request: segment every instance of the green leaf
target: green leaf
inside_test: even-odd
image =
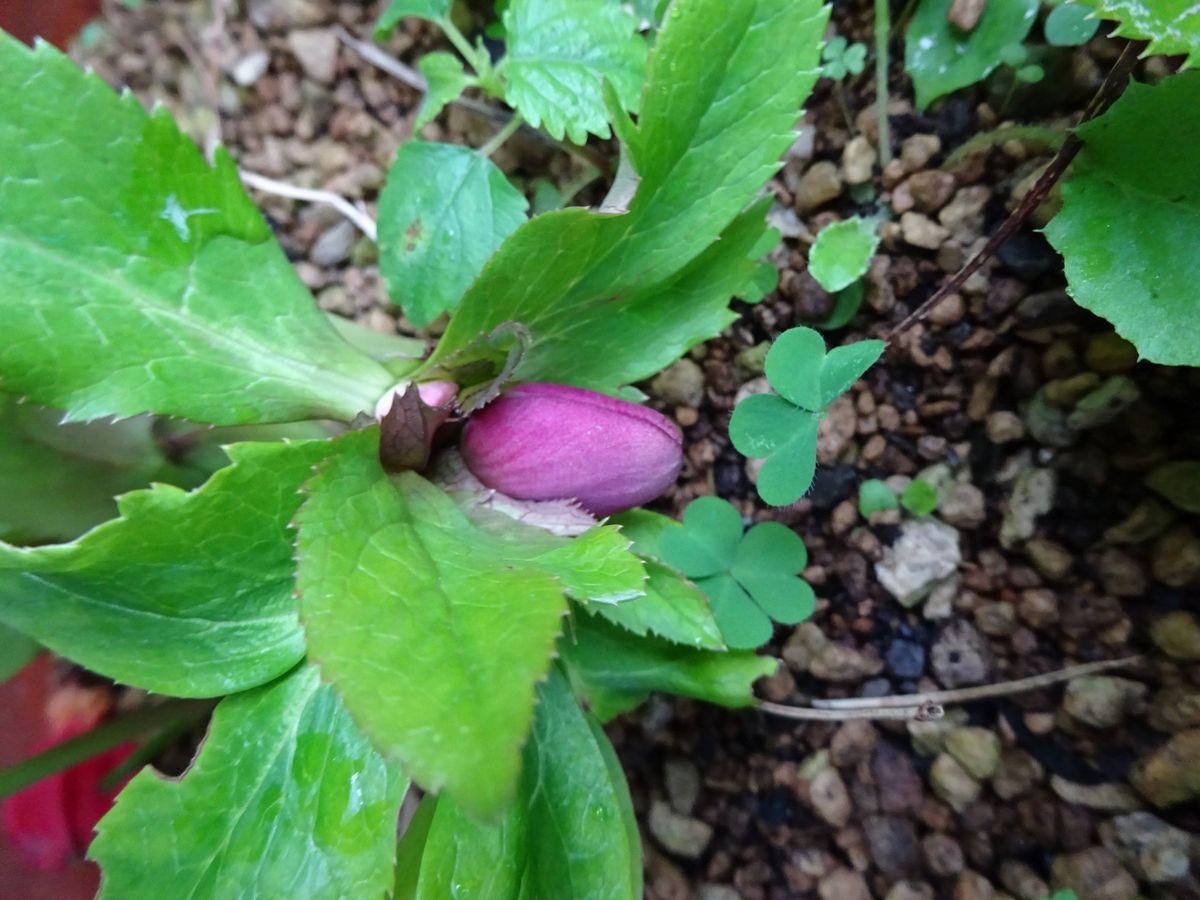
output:
[[[1099,17],[1093,16],[1091,10],[1086,4],[1087,0],[1081,2],[1067,2],[1051,10],[1044,23],[1044,33],[1046,40],[1050,45],[1063,47],[1083,45],[1094,36],[1099,26]]]
[[[927,481],[920,479],[915,479],[906,486],[899,499],[900,504],[910,513],[917,516],[927,516],[933,513],[938,505],[938,496],[935,488]]]
[[[36,656],[40,649],[40,645],[23,634],[0,624],[0,683],[6,681],[20,670]]]
[[[869,479],[862,482],[859,487],[858,506],[860,514],[865,518],[869,518],[874,513],[899,508],[899,500],[890,487],[880,479]]]
[[[400,147],[380,198],[379,215],[380,268],[387,280],[391,298],[401,304],[412,324],[424,325],[454,306],[496,248],[523,222],[527,201],[491,161],[468,147],[411,140]]]
[[[829,352],[825,359],[821,375],[822,406],[827,406],[848,389],[877,361],[887,346],[885,342],[878,340],[864,340],[834,348]]]
[[[988,4],[974,29],[964,34],[948,21],[947,16],[952,0],[922,0],[905,35],[905,66],[914,83],[917,107],[922,110],[939,97],[982,80],[997,67],[1003,47],[1023,42],[1036,18],[1040,0],[1009,0]]]
[[[802,409],[775,395],[760,394],[747,397],[736,407],[730,421],[729,432],[732,443],[739,453],[751,458],[767,458],[758,472],[757,489],[760,497],[769,504],[779,506],[790,504],[803,495],[811,484],[815,471],[819,414]]]
[[[646,377],[673,361],[685,349],[718,333],[733,319],[726,302],[745,285],[755,269],[751,252],[764,233],[765,204],[743,216],[793,140],[799,106],[815,79],[820,37],[829,12],[815,0],[751,0],[731,6],[722,0],[691,0],[673,7],[650,58],[646,88],[637,125],[627,122],[620,130],[641,181],[626,213],[613,215],[572,208],[547,213],[526,223],[503,244],[468,291],[433,357],[434,363],[505,320],[523,322],[533,334],[533,345],[517,373],[523,380],[562,382],[614,393],[621,384]]]
[[[695,580],[698,586],[708,595],[727,646],[735,648],[756,647],[770,638],[772,632],[769,617],[790,625],[810,617],[816,602],[810,587],[796,576],[807,565],[807,554],[802,541],[795,533],[779,523],[759,523],[743,535],[741,516],[731,504],[716,497],[694,499],[685,512],[682,527],[664,530],[659,545],[664,561]]]
[[[392,885],[396,820],[408,780],[375,753],[350,719],[331,687],[322,685],[316,669],[303,665],[278,682],[225,699],[218,707],[197,758],[181,780],[166,779],[146,767],[121,792],[114,808],[102,819],[88,855],[102,866],[101,898],[158,900],[168,884],[170,895],[221,900],[231,897],[293,897],[314,898],[381,897]]]
[[[440,51],[427,54],[420,59],[418,66],[427,83],[426,91],[423,98],[413,127],[415,132],[438,116],[444,107],[458,98],[464,89],[474,81],[465,71],[460,58],[452,54]]]
[[[1185,56],[1184,67],[1195,67],[1200,64],[1200,11],[1191,0],[1095,0],[1078,0],[1096,10],[1100,18],[1114,20],[1119,22],[1112,35],[1133,40],[1145,40],[1150,41],[1145,53]]]
[[[600,728],[579,708],[564,677],[553,669],[548,681],[538,688],[538,706],[530,739],[526,747],[518,796],[498,824],[481,823],[449,798],[438,798],[425,839],[415,900],[442,900],[451,896],[511,900],[522,898],[554,898],[558,900],[631,900],[642,896],[641,846],[627,786],[614,752]]]
[[[638,635],[652,634],[675,643],[702,649],[721,650],[725,645],[705,594],[674,570],[658,561],[660,535],[668,529],[679,529],[679,524],[668,517],[642,509],[634,509],[613,517],[610,522],[621,527],[622,534],[633,541],[633,550],[645,559],[645,569],[648,579],[644,587],[645,596],[614,605],[587,605],[586,609]]]
[[[825,321],[814,324],[815,328],[823,330],[837,330],[850,323],[861,307],[866,294],[861,280],[836,293],[834,307]]]
[[[447,18],[450,14],[451,0],[392,0],[379,19],[373,31],[374,40],[381,41],[388,39],[402,20],[407,17],[416,17],[434,21]]]
[[[61,424],[62,412],[28,404],[0,395],[0,540],[23,544],[38,544],[71,539],[117,514],[116,495],[160,481],[192,486],[202,480],[200,472],[167,463],[152,434],[153,421],[146,416],[127,420]]]
[[[1113,323],[1118,333],[1136,346],[1141,357],[1165,365],[1200,365],[1200,308],[1194,287],[1200,282],[1200,255],[1179,252],[1179,236],[1200,234],[1200,158],[1191,148],[1200,138],[1200,121],[1194,113],[1200,106],[1200,73],[1186,72],[1163,80],[1155,87],[1133,83],[1104,115],[1085,124],[1077,130],[1084,143],[1070,177],[1063,182],[1063,209],[1044,229],[1052,245],[1063,255],[1069,290],[1077,303]]]
[[[349,421],[373,403],[394,380],[387,371],[343,341],[314,302],[241,187],[233,161],[220,150],[212,168],[162,109],[148,116],[132,93],[120,98],[45,43],[33,51],[6,35],[0,35],[0,151],[5,177],[0,182],[0,315],[6,332],[0,351],[0,390],[62,409],[74,420],[152,412],[222,425],[327,418]]]
[[[696,650],[656,639],[637,637],[598,619],[581,617],[570,634],[561,638],[559,649],[575,690],[581,695],[594,715],[603,722],[636,707],[655,691],[671,693],[730,707],[752,706],[755,701],[751,688],[758,678],[771,675],[777,667],[777,660],[744,651],[715,652]]]
[[[512,521],[506,534],[474,524],[445,493],[412,472],[389,478],[377,459],[379,429],[373,428],[337,439],[333,453],[306,488],[307,497],[297,517],[301,610],[311,653],[358,721],[385,755],[400,759],[412,777],[428,791],[445,791],[473,815],[495,818],[512,798],[519,770],[519,749],[532,719],[534,684],[544,676],[566,607],[565,591],[581,599],[639,589],[645,574],[613,563],[613,554],[628,546],[616,528],[597,528],[569,542],[547,534],[535,543],[528,539],[529,528]]]
[[[1187,512],[1200,514],[1200,460],[1174,462],[1161,465],[1155,468],[1146,479],[1146,485],[1177,507]]]
[[[300,503],[299,488],[331,446],[325,440],[277,444],[239,444],[226,448],[233,464],[218,471],[204,486],[190,493],[165,485],[124,495],[118,501],[121,517],[98,527],[71,544],[21,549],[0,543],[0,621],[29,635],[56,652],[110,678],[156,692],[183,697],[218,696],[262,684],[288,670],[303,656],[305,644],[293,595],[293,533],[289,523]]]
[[[865,274],[879,241],[875,222],[854,216],[848,219],[828,225],[819,232],[809,255],[809,271],[824,289],[831,292],[840,291],[855,282]]]
[[[603,87],[606,81],[614,91],[622,109],[636,112],[646,67],[647,44],[637,32],[638,21],[618,4],[604,0],[513,0],[502,17],[509,47],[497,70],[506,79],[505,98],[533,127],[541,126],[555,139],[569,138],[575,144],[585,144],[589,132],[603,138],[611,137]]]
[[[826,354],[824,340],[818,332],[809,328],[800,327],[787,330],[776,339],[766,357],[765,372],[772,387],[784,398],[802,409],[819,412],[850,387],[876,362],[887,345],[882,341],[866,340],[835,348]]]

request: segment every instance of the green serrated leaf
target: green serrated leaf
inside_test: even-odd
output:
[[[442,312],[455,307],[463,293],[499,244],[525,220],[526,200],[489,159],[466,147],[413,140],[401,145],[380,198],[379,217],[380,265],[393,300],[403,306],[407,316],[415,325],[426,325]]]
[[[119,498],[120,519],[103,524],[71,544],[26,548],[0,544],[0,621],[35,638],[54,651],[107,677],[152,691],[182,697],[216,696],[257,686],[285,672],[303,656],[305,646],[293,595],[293,533],[289,523],[300,503],[299,488],[330,447],[324,440],[277,444],[238,444],[227,448],[233,462],[192,493],[162,485]]]
[[[439,489],[412,472],[389,477],[377,460],[378,429],[345,435],[334,443],[334,452],[306,488],[307,498],[297,516],[301,610],[311,653],[381,752],[401,760],[414,779],[429,791],[443,790],[472,815],[495,818],[511,799],[518,776],[520,747],[532,717],[534,685],[545,674],[566,607],[564,591],[587,600],[593,594],[637,591],[645,577],[639,564],[617,572],[618,584],[613,584],[612,548],[628,546],[616,528],[595,529],[575,540],[526,540],[528,527],[514,522],[508,535],[477,526]]]
[[[21,633],[0,624],[0,682],[6,681],[32,660],[40,650],[40,645]]]
[[[656,639],[639,637],[597,619],[582,617],[576,621],[574,630],[560,640],[559,650],[576,692],[584,699],[592,713],[603,722],[636,707],[655,691],[671,693],[731,707],[749,706],[756,702],[751,689],[756,679],[773,674],[777,660],[744,651],[715,652],[696,650]]]
[[[862,482],[859,487],[858,502],[859,512],[865,519],[877,512],[898,509],[900,502],[896,495],[886,483],[878,479],[869,479]]]
[[[1184,67],[1200,66],[1200,11],[1191,0],[1078,0],[1094,9],[1100,18],[1118,21],[1112,35],[1133,40],[1149,40],[1146,53],[1185,56]]]
[[[438,798],[424,843],[414,900],[441,900],[453,896],[508,900],[550,898],[557,900],[634,900],[642,895],[641,847],[627,784],[605,735],[577,705],[564,676],[553,670],[548,681],[539,686],[537,713],[526,750],[518,797],[498,824],[479,823],[449,798]]]
[[[392,0],[380,17],[373,31],[374,40],[380,41],[388,39],[402,20],[407,17],[416,17],[434,21],[447,18],[450,14],[451,0]]]
[[[474,81],[465,71],[460,58],[452,54],[440,51],[427,54],[420,59],[418,66],[426,81],[427,86],[414,125],[414,132],[437,117],[445,106],[458,98],[464,89]]]
[[[867,271],[871,258],[880,242],[875,222],[854,216],[848,219],[826,226],[818,234],[809,256],[809,271],[824,289],[831,292],[840,291],[858,280]]]
[[[923,109],[939,97],[982,80],[996,68],[1003,48],[1023,41],[1034,23],[1039,7],[1039,0],[1009,0],[988,4],[975,27],[968,33],[960,32],[946,17],[953,0],[922,0],[905,35],[905,67],[913,81],[918,109]]]
[[[116,495],[160,481],[191,487],[203,479],[201,472],[168,463],[154,440],[152,420],[146,416],[119,422],[61,423],[63,412],[26,404],[0,394],[0,539],[19,544],[37,544],[69,540],[117,514]]]
[[[373,403],[394,380],[387,371],[343,341],[314,302],[241,187],[235,165],[223,151],[210,168],[194,144],[180,133],[163,108],[148,116],[131,93],[120,98],[45,43],[32,51],[7,35],[0,35],[0,155],[5,174],[0,183],[0,313],[6,332],[0,351],[0,390],[64,409],[73,420],[154,412],[222,425],[327,418],[349,421]]]
[[[554,139],[567,138],[577,144],[585,143],[589,132],[605,139],[611,136],[603,90],[604,81],[611,85],[622,109],[636,112],[646,68],[647,43],[637,32],[638,21],[619,5],[605,0],[512,0],[502,18],[509,48],[497,71],[506,79],[505,98],[531,125],[543,127]]]
[[[938,497],[936,489],[928,482],[921,479],[915,479],[906,486],[899,499],[900,505],[911,514],[918,516],[928,516],[936,510],[938,503]]]
[[[660,536],[659,547],[664,559],[684,574],[693,578],[709,576],[726,571],[733,565],[736,548],[743,535],[743,525],[740,513],[727,501],[714,497],[701,497],[691,502],[684,513],[683,528],[665,530]]]
[[[1200,308],[1194,287],[1200,282],[1200,255],[1179,252],[1179,235],[1200,235],[1200,158],[1190,148],[1200,137],[1200,73],[1183,72],[1152,87],[1134,82],[1107,112],[1077,129],[1084,145],[1062,187],[1063,207],[1045,228],[1046,237],[1064,258],[1069,291],[1078,304],[1112,322],[1119,334],[1134,344],[1142,358],[1165,365],[1200,365]]]
[[[316,898],[381,897],[392,885],[396,822],[407,781],[397,769],[384,763],[353,724],[331,687],[322,685],[316,669],[304,665],[276,683],[225,699],[215,711],[209,733],[194,763],[181,780],[168,780],[146,767],[125,787],[112,810],[102,819],[88,855],[100,864],[103,874],[100,897],[118,900],[157,900],[167,893],[191,898],[268,897]]]
[[[746,284],[754,269],[748,254],[764,233],[763,223],[738,216],[752,203],[791,142],[799,105],[815,81],[820,38],[828,13],[816,0],[751,0],[731,6],[722,0],[692,0],[673,6],[651,56],[639,121],[622,132],[640,181],[627,213],[612,216],[569,207],[530,220],[502,245],[467,292],[433,359],[449,354],[502,321],[522,321],[533,334],[534,344],[518,372],[522,379],[568,383],[613,393],[624,382],[642,379],[673,361],[683,349],[716,334],[731,320],[727,298]],[[748,248],[735,254],[724,249],[729,238],[746,233]],[[721,296],[713,281],[733,285]],[[774,35],[789,35],[781,45]]]
[[[1094,36],[1098,29],[1100,21],[1099,17],[1095,16],[1086,4],[1087,0],[1081,2],[1065,2],[1051,10],[1045,21],[1043,31],[1048,44],[1062,47],[1083,45]]]
[[[1187,512],[1200,514],[1200,461],[1190,460],[1172,462],[1158,466],[1148,475],[1145,482],[1147,486],[1177,507]]]

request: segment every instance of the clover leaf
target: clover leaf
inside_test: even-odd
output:
[[[848,74],[858,75],[864,70],[866,57],[866,46],[860,42],[849,43],[845,37],[839,35],[828,41],[822,51],[822,77],[835,81],[840,81]]]
[[[870,479],[860,483],[859,490],[858,505],[860,514],[866,519],[876,512],[898,509],[900,502],[893,491],[884,481],[877,479]]]
[[[906,486],[899,499],[900,504],[911,514],[921,517],[932,514],[938,505],[938,498],[936,490],[929,482],[922,479],[915,479]]]
[[[707,594],[727,645],[733,649],[749,649],[767,642],[773,633],[772,619],[783,624],[796,624],[810,617],[816,604],[812,588],[797,575],[807,565],[807,553],[801,538],[779,522],[761,522],[744,533],[741,516],[731,504],[719,498],[705,497],[692,501],[684,514],[682,527],[669,529],[661,535],[659,549],[664,561],[692,579]]]
[[[757,486],[760,497],[770,505],[786,505],[795,501],[807,490],[815,473],[817,434],[821,414],[828,404],[851,386],[881,355],[885,345],[879,340],[861,341],[826,352],[824,340],[817,331],[799,326],[784,332],[774,343],[766,358],[765,369],[768,381],[777,394],[759,394],[746,398],[735,409],[729,427],[730,437],[737,451],[750,458],[767,458],[758,473]]]

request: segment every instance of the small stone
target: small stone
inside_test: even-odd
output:
[[[1049,886],[1037,874],[1031,867],[1024,863],[1016,860],[1005,860],[999,866],[999,881],[1004,888],[1020,900],[1045,900],[1050,894]]]
[[[919,845],[915,826],[910,818],[897,816],[872,816],[865,821],[863,828],[871,858],[877,868],[885,875],[894,876],[915,871],[919,864]]]
[[[713,830],[709,825],[699,820],[677,813],[664,801],[656,801],[652,804],[648,820],[648,826],[652,835],[661,846],[672,854],[690,859],[695,859],[702,855],[712,838]]]
[[[987,519],[986,500],[984,494],[979,488],[969,482],[956,480],[938,490],[938,515],[949,524],[959,528],[972,529],[982,524]]]
[[[872,896],[866,881],[862,875],[849,869],[842,868],[836,870],[822,878],[818,883],[817,892],[821,900],[872,900]]]
[[[883,661],[877,657],[849,646],[830,641],[813,622],[806,622],[799,626],[785,644],[781,654],[786,663],[795,671],[805,671],[824,680],[840,682],[858,682],[878,674],[883,668]]]
[[[876,150],[865,136],[859,135],[847,142],[843,152],[842,161],[842,176],[846,183],[853,185],[865,183],[872,179],[874,167],[878,157]]]
[[[1121,723],[1127,715],[1140,709],[1147,693],[1147,687],[1139,682],[1114,676],[1101,676],[1079,677],[1070,681],[1064,694],[1063,709],[1071,717],[1087,725],[1098,728],[1111,728]]]
[[[1103,375],[1112,375],[1125,373],[1135,366],[1139,357],[1135,346],[1114,332],[1109,331],[1095,335],[1089,340],[1085,350],[1085,361],[1089,368]]]
[[[924,647],[917,642],[901,639],[895,639],[889,644],[885,654],[885,662],[891,675],[897,678],[906,679],[917,679],[923,674],[926,656]]]
[[[817,773],[809,784],[809,794],[814,810],[821,819],[834,828],[840,828],[846,825],[852,811],[852,804],[844,783],[837,769],[832,766],[828,766]]]
[[[956,180],[953,175],[936,169],[917,172],[905,182],[917,211],[927,214],[935,214],[947,204],[956,191]]]
[[[242,87],[249,87],[256,83],[268,69],[269,63],[269,56],[266,51],[258,50],[247,54],[236,61],[232,69],[231,75],[235,83]]]
[[[963,870],[965,863],[962,849],[956,840],[946,835],[931,834],[921,840],[921,849],[926,867],[933,876],[944,877],[956,875]]]
[[[928,217],[920,213],[910,211],[902,214],[900,223],[902,238],[910,245],[924,249],[935,250],[950,236],[950,232],[944,227],[939,225]]]
[[[934,892],[931,886],[923,882],[901,881],[893,885],[885,896],[884,900],[934,900]]]
[[[986,420],[986,433],[991,442],[997,444],[1004,444],[1022,439],[1025,435],[1025,429],[1021,419],[1016,413],[1006,410],[999,410],[989,414]]]
[[[1057,796],[1066,802],[1089,809],[1105,812],[1129,812],[1141,809],[1143,805],[1136,793],[1125,784],[1116,782],[1093,784],[1083,784],[1069,781],[1054,774],[1050,780],[1050,786]]]
[[[967,243],[974,241],[978,236],[983,226],[983,211],[991,197],[991,189],[981,185],[973,185],[959,189],[952,199],[938,214],[938,220],[951,234]]]
[[[703,883],[698,886],[697,891],[697,900],[742,900],[742,896],[733,888],[727,885],[708,883]]]
[[[879,790],[879,807],[886,814],[911,814],[919,808],[924,793],[922,780],[916,771],[909,754],[900,750],[888,741],[880,742],[871,761],[870,772]]]
[[[1005,512],[1000,531],[1000,541],[1003,547],[1010,548],[1033,537],[1037,518],[1053,509],[1057,485],[1057,476],[1054,470],[1034,467],[1024,470],[1017,477]]]
[[[765,359],[772,345],[769,341],[763,341],[756,345],[740,351],[734,359],[739,368],[748,374],[757,377],[762,376],[765,370]]]
[[[961,32],[968,33],[974,30],[983,14],[986,6],[986,0],[952,0],[947,13],[947,21]]]
[[[981,781],[990,778],[995,772],[999,763],[1001,751],[1000,741],[995,733],[985,728],[969,726],[954,730],[947,736],[945,748],[948,753],[958,761],[971,777]]]
[[[1130,772],[1130,781],[1139,792],[1157,806],[1166,807],[1192,799],[1200,794],[1200,729],[1191,729],[1177,734],[1164,745],[1137,762]]]
[[[930,779],[934,792],[959,814],[980,796],[982,787],[953,756],[945,752],[938,755],[930,769]]]
[[[698,407],[704,402],[706,381],[704,370],[694,361],[684,356],[652,379],[649,386],[651,394],[670,404],[678,406]]]
[[[1118,544],[1135,544],[1150,540],[1163,533],[1176,518],[1176,514],[1167,506],[1154,498],[1148,498],[1141,501],[1123,521],[1105,530],[1104,537],[1106,542]]]
[[[1018,608],[1018,614],[1022,621],[1032,628],[1037,629],[1049,628],[1059,620],[1058,604],[1056,595],[1053,591],[1043,588],[1023,590]]]
[[[1067,548],[1056,542],[1045,538],[1035,538],[1028,541],[1025,548],[1030,560],[1037,572],[1050,581],[1060,581],[1070,572],[1074,562],[1074,556]]]
[[[991,883],[980,873],[970,870],[966,870],[959,875],[954,887],[953,900],[992,900],[995,896],[995,890]]]
[[[914,134],[904,140],[901,144],[899,157],[905,168],[912,173],[924,169],[934,156],[941,151],[942,143],[940,137],[935,134]]]
[[[1067,410],[1071,409],[1084,397],[1099,387],[1102,383],[1100,376],[1092,372],[1083,372],[1066,377],[1055,379],[1047,383],[1044,387],[1045,397],[1048,402],[1058,408]]]
[[[1192,586],[1200,582],[1200,538],[1188,524],[1180,524],[1167,531],[1156,540],[1151,554],[1151,572],[1156,579],[1171,587],[1180,588]]]
[[[1095,562],[1097,573],[1106,592],[1119,597],[1136,597],[1144,595],[1148,587],[1148,579],[1140,563],[1132,556],[1117,548],[1110,547],[1104,549],[1097,557]]]
[[[1116,854],[1121,861],[1141,877],[1152,883],[1166,883],[1187,877],[1190,867],[1191,835],[1170,825],[1148,812],[1133,812],[1116,818],[1102,824],[1099,829],[1103,844]]]
[[[1194,688],[1182,685],[1163,687],[1152,699],[1148,716],[1148,723],[1157,730],[1172,734],[1190,728],[1200,726],[1200,688]]]
[[[1067,414],[1048,400],[1048,386],[1037,391],[1025,410],[1024,421],[1030,435],[1038,443],[1051,447],[1064,448],[1070,446],[1077,437],[1076,431],[1067,424]]]
[[[354,225],[347,220],[343,220],[324,231],[312,246],[309,257],[314,264],[324,267],[332,267],[348,260],[357,238],[357,232]]]
[[[794,204],[797,211],[803,215],[810,213],[836,198],[842,193],[843,185],[838,166],[831,161],[820,161],[813,164],[800,178],[794,194]]]
[[[287,38],[289,48],[297,59],[306,75],[313,80],[327,84],[333,82],[337,71],[339,43],[336,32],[332,29],[302,29],[289,32]]]
[[[931,664],[936,678],[947,689],[982,683],[987,680],[993,665],[992,655],[985,639],[970,623],[958,619],[946,626],[940,634],[931,651]]]
[[[1026,751],[1016,748],[1004,750],[992,779],[992,788],[1001,799],[1010,800],[1023,795],[1040,783],[1045,773],[1040,763]]]
[[[817,478],[821,477],[822,467],[831,465],[839,461],[843,453],[852,442],[858,428],[858,414],[850,397],[844,394],[837,398],[827,407],[818,427],[817,450],[818,462],[822,465],[817,468]],[[857,482],[857,472],[854,480]]]
[[[1116,856],[1110,851],[1101,847],[1093,847],[1082,851],[1057,857],[1052,863],[1052,888],[1073,890],[1081,900],[1135,900],[1138,892],[1136,881],[1121,865]]]
[[[1150,637],[1157,647],[1173,659],[1184,661],[1200,661],[1200,622],[1194,614],[1180,610],[1169,614],[1157,620],[1150,628]]]
[[[831,738],[829,751],[832,764],[839,767],[853,766],[868,758],[876,748],[878,734],[874,726],[867,720],[850,720],[840,726]]]
[[[875,573],[879,583],[903,605],[911,607],[927,597],[939,583],[956,572],[961,559],[958,531],[932,517],[906,521],[901,527],[901,534],[894,544],[885,551],[883,559],[875,565]]]
[[[692,814],[700,791],[700,777],[698,768],[692,761],[681,758],[672,758],[667,761],[664,767],[664,781],[667,794],[672,806],[678,813],[687,816]]]
[[[976,626],[983,634],[995,637],[1009,637],[1018,629],[1017,613],[1016,608],[1013,604],[1003,601],[995,601],[981,604],[975,611],[974,617]]]
[[[1141,393],[1136,384],[1127,376],[1117,375],[1109,378],[1093,391],[1081,398],[1067,418],[1067,426],[1079,431],[1099,427],[1113,422],[1127,409],[1141,398]]]

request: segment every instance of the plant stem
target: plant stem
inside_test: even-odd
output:
[[[490,71],[490,65],[487,60],[481,60],[478,50],[474,47],[470,43],[448,16],[435,19],[436,23],[452,44],[482,79],[486,74],[485,70]]]
[[[892,159],[890,129],[888,118],[888,68],[889,58],[888,49],[890,26],[889,0],[875,0],[875,16],[874,27],[875,53],[876,109],[879,155],[881,167],[886,167]]]
[[[483,157],[490,157],[510,137],[523,125],[520,115],[514,114],[510,120],[489,140],[478,150]]]
[[[1065,140],[1042,174],[1019,204],[979,251],[925,301],[885,334],[884,339],[891,342],[899,335],[927,317],[934,307],[960,288],[1026,220],[1047,196],[1082,147],[1082,141],[1072,132]],[[1083,124],[1102,113],[1120,93],[1133,66],[1146,46],[1145,41],[1127,43],[1120,57],[1083,113],[1079,124]]]
[[[104,722],[90,731],[56,746],[42,753],[0,771],[0,798],[8,797],[43,779],[73,766],[147,732],[198,721],[208,714],[215,704],[216,700],[173,700],[160,705],[142,708]]]
[[[283,182],[246,170],[238,170],[242,181],[249,186],[261,191],[293,199],[324,203],[333,207],[350,221],[372,241],[377,241],[377,232],[376,223],[366,211],[357,207],[341,196],[328,191],[300,187]]]
[[[757,708],[764,712],[781,717],[810,721],[842,721],[862,719],[873,720],[889,720],[930,721],[940,719],[944,716],[943,708],[934,704],[923,704],[918,706],[866,708],[862,709],[835,709],[796,707],[764,701],[760,701]]]

